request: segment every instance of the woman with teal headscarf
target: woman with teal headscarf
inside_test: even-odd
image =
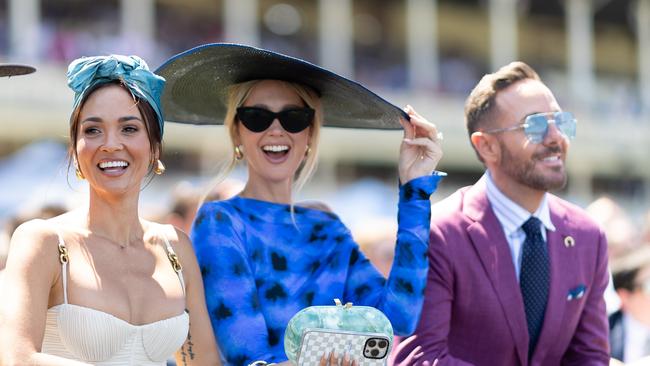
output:
[[[142,219],[138,211],[139,195],[146,177],[164,172],[160,159],[163,125],[160,97],[165,81],[150,70],[140,57],[111,55],[78,59],[71,63],[68,72],[68,84],[75,93],[74,106],[70,122],[69,158],[78,178],[87,180],[89,185],[89,205],[48,220],[34,220],[21,225],[13,235],[5,273],[0,329],[0,364],[77,365],[164,365],[174,354],[178,365],[219,364],[219,357],[205,304],[201,275],[189,240],[183,232],[169,225],[163,225]]]

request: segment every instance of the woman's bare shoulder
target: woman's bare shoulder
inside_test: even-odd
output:
[[[11,239],[7,264],[7,267],[23,268],[23,270],[37,269],[41,271],[49,271],[49,269],[54,269],[59,260],[60,249],[59,251],[60,233],[62,230],[56,223],[50,220],[34,219],[21,224],[14,232]]]
[[[170,224],[164,224],[153,222],[147,222],[147,236],[158,239],[164,242],[166,240],[172,247],[173,251],[180,251],[191,250],[191,243],[187,234],[180,229]]]
[[[48,245],[51,243],[58,243],[59,233],[56,222],[51,221],[51,219],[46,220],[42,219],[32,219],[21,224],[17,227],[12,236],[12,247],[15,242],[21,243],[23,242],[30,243],[30,246],[39,246]]]

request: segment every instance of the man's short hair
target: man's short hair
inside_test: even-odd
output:
[[[468,97],[465,104],[465,114],[466,126],[470,137],[473,133],[480,130],[480,127],[486,126],[493,115],[495,110],[495,100],[498,92],[521,80],[527,79],[538,80],[542,81],[539,76],[530,66],[520,61],[516,61],[502,67],[497,71],[491,74],[484,75],[472,91]]]

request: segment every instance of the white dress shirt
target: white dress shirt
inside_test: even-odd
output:
[[[486,191],[488,200],[496,216],[502,227],[509,246],[516,274],[518,280],[520,275],[522,247],[526,236],[521,226],[532,216],[538,218],[542,224],[541,233],[546,242],[546,230],[555,231],[556,229],[550,218],[550,210],[548,206],[547,194],[545,193],[539,206],[532,215],[525,209],[507,197],[497,188],[488,171],[486,171]]]
[[[624,313],[623,318],[625,334],[624,339],[625,342],[624,347],[624,362],[627,363],[636,361],[645,356],[649,356],[649,350],[646,349],[650,343],[650,329],[636,320],[631,316]]]

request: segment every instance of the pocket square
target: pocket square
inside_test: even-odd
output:
[[[586,291],[586,286],[584,285],[580,285],[570,290],[569,291],[567,297],[567,301],[570,301],[575,299],[579,299],[583,297]]]

